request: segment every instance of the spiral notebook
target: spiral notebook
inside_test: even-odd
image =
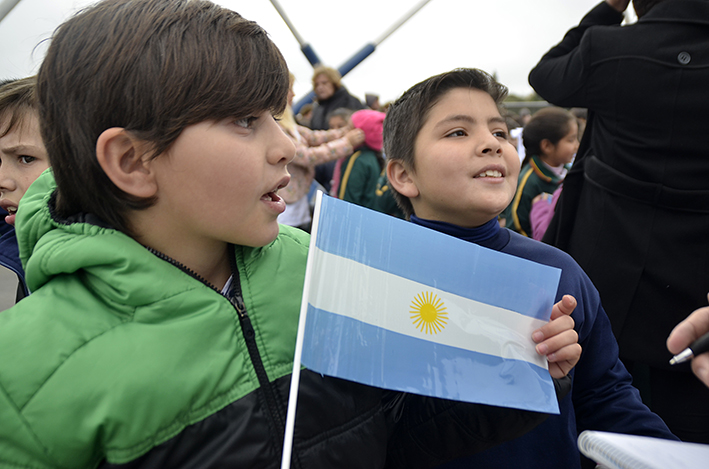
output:
[[[709,445],[668,440],[649,437],[597,431],[585,431],[579,434],[578,443],[579,450],[590,459],[605,468],[612,469],[692,469],[709,467]]]

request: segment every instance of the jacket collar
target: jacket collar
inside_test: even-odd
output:
[[[648,13],[638,20],[638,24],[653,22],[678,22],[709,25],[709,1],[705,0],[666,0],[661,3],[653,7]]]
[[[560,181],[559,176],[555,173],[545,164],[541,160],[538,156],[534,155],[530,160],[529,164],[537,176],[541,179],[546,182],[555,182]]]

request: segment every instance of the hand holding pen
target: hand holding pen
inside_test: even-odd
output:
[[[667,346],[669,351],[675,355],[670,362],[671,364],[680,363],[687,360],[692,359],[692,368],[696,376],[709,387],[709,354],[704,352],[709,352],[709,307],[704,307],[695,311],[683,321],[678,324],[673,330],[667,340]]]

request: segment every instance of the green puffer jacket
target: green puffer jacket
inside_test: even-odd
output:
[[[298,230],[283,226],[276,240],[263,248],[234,247],[234,282],[241,289],[234,303],[174,264],[161,259],[124,234],[91,222],[90,216],[58,221],[52,217],[54,180],[48,170],[27,191],[18,216],[20,250],[33,294],[0,316],[0,467],[26,468],[163,467],[279,467],[294,348],[309,236]],[[292,465],[300,468],[429,467],[459,455],[478,451],[525,432],[545,418],[542,414],[393,393],[305,371],[301,378]]]

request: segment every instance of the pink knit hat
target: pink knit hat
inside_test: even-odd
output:
[[[382,151],[383,133],[383,122],[386,114],[378,111],[370,110],[360,110],[352,114],[351,120],[354,127],[363,130],[365,137],[365,144],[376,151]]]

